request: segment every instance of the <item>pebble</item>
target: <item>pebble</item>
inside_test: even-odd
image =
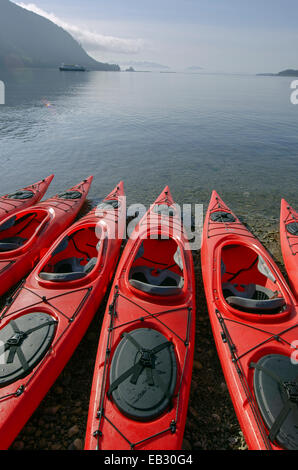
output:
[[[69,437],[73,437],[75,435],[79,433],[79,429],[78,425],[75,425],[71,427],[68,431],[68,435]]]
[[[47,408],[46,407],[45,414],[48,415],[56,415],[56,414],[59,410],[61,407],[61,405],[56,405],[58,406],[54,406]]]
[[[219,422],[221,421],[221,419],[219,415],[214,413],[213,412],[212,416],[214,419],[215,420]]]
[[[23,450],[24,448],[24,442],[22,441],[15,441],[13,445],[13,449],[19,451]]]
[[[51,446],[51,450],[56,451],[63,449],[61,448],[63,447],[59,444],[54,444]]]
[[[193,365],[194,369],[199,370],[203,369],[203,368],[202,364],[198,361],[194,361]]]
[[[192,447],[189,441],[185,438],[184,437],[182,446],[183,450],[192,450]]]
[[[68,450],[83,450],[83,442],[82,440],[77,438],[77,439],[74,440],[72,444],[68,447]]]

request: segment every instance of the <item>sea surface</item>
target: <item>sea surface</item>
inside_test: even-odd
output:
[[[280,200],[283,196],[298,209],[297,177],[298,173],[298,107],[290,102],[292,78],[255,76],[169,73],[61,72],[57,70],[27,69],[8,74],[0,71],[0,79],[6,84],[6,105],[0,107],[0,195],[13,191],[53,173],[55,177],[48,191],[49,196],[66,189],[93,173],[94,179],[89,198],[94,201],[101,199],[122,179],[125,184],[128,203],[142,203],[147,206],[155,200],[165,185],[169,185],[176,203],[208,204],[212,190],[216,189],[228,205],[243,219],[272,220],[277,221],[279,217]]]

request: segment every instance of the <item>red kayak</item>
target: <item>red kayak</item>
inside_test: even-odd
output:
[[[283,199],[281,202],[280,225],[280,233],[281,247],[284,261],[293,293],[296,294],[295,295],[298,302],[298,213]]]
[[[202,272],[210,319],[218,353],[232,401],[249,450],[298,449],[298,311],[293,297],[277,266],[262,245],[245,227],[214,191],[211,198],[204,225],[202,251]]]
[[[95,366],[85,441],[85,450],[130,450],[161,450],[181,449],[188,405],[193,362],[195,325],[195,302],[194,273],[192,255],[181,221],[168,187],[164,191],[137,225],[125,248],[116,273],[103,322]]]
[[[51,182],[55,175],[51,175],[46,178],[22,189],[18,190],[13,193],[0,197],[0,222],[5,218],[14,214],[21,209],[25,209],[35,204],[41,200],[48,188]]]
[[[90,177],[72,188],[65,192],[55,196],[32,207],[19,211],[15,214],[4,219],[0,224],[0,295],[2,295],[23,278],[34,267],[41,257],[41,256],[51,245],[58,236],[72,223],[82,206],[88,193],[93,177]]]
[[[121,198],[124,194],[122,182],[104,201],[103,205],[93,210],[65,231],[57,240],[16,293],[11,303],[1,314],[0,342],[1,346],[0,357],[3,361],[0,370],[0,449],[7,449],[24,425],[65,366],[84,334],[104,295],[113,274],[119,254],[122,240],[118,234],[122,234],[125,226],[125,205]],[[86,183],[81,188],[87,191]]]

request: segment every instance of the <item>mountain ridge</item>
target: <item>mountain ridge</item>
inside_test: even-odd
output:
[[[287,69],[277,73],[262,73],[256,74],[259,76],[267,76],[284,77],[298,77],[298,70],[292,69]]]
[[[66,31],[49,20],[17,5],[8,0],[0,0],[0,68],[32,67],[53,68],[59,67],[62,63],[79,64],[91,70],[114,71],[120,71],[120,67],[115,64],[110,64],[99,62],[89,56],[80,44]]]

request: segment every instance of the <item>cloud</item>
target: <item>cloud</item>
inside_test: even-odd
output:
[[[70,24],[59,18],[55,14],[46,12],[33,3],[26,4],[22,2],[16,2],[17,5],[23,8],[46,18],[62,28],[68,32],[88,51],[104,51],[128,54],[137,54],[144,48],[144,41],[141,39],[129,39],[103,35],[96,32],[92,32],[86,29],[81,28],[72,24]]]

